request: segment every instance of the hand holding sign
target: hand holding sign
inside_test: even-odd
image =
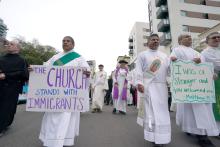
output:
[[[193,59],[194,62],[198,64],[201,63],[201,59],[198,57],[197,57]]]
[[[5,78],[5,74],[4,73],[0,73],[0,80],[4,80]]]
[[[171,61],[173,61],[173,62],[177,60],[178,59],[174,56],[170,57]]]

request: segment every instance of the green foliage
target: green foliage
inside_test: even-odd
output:
[[[21,45],[21,50],[20,54],[25,58],[30,65],[41,65],[48,60],[54,55],[57,53],[55,49],[53,47],[49,46],[45,46],[38,44],[37,45],[34,41],[33,43],[29,42],[25,42],[24,40],[20,39],[17,38]]]

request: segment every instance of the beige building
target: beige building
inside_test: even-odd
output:
[[[94,60],[88,60],[87,63],[89,64],[91,71],[91,77],[92,79],[94,75],[96,70],[96,61]]]
[[[142,51],[146,50],[146,43],[148,38],[150,34],[149,24],[145,22],[135,22],[135,23],[132,28],[130,33],[128,43],[129,41],[129,55],[131,59],[130,58],[130,63],[129,63],[132,69],[135,67],[135,62],[137,58],[138,53],[142,52]]]
[[[165,52],[169,53],[172,48],[178,45],[178,35],[186,33],[191,34],[194,39],[201,33],[211,28],[216,25],[220,22],[220,0],[148,0],[149,21],[150,27],[151,32],[158,33],[160,37],[161,43],[164,47]],[[196,38],[193,45],[197,44]]]

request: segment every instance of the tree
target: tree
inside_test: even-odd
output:
[[[25,41],[21,38],[15,38],[20,42],[21,46],[21,52],[20,52],[22,56],[26,59],[29,64],[34,65],[41,65],[49,59],[54,55],[58,52],[52,47],[47,45],[47,46],[40,45],[36,39],[33,40],[33,42],[27,42]]]

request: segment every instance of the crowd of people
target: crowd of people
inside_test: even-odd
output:
[[[168,105],[168,88],[167,79],[170,75],[170,70],[171,62],[175,62],[178,60],[192,61],[198,64],[205,62],[211,62],[214,66],[214,71],[213,78],[216,82],[220,76],[220,33],[214,32],[206,37],[207,48],[200,53],[196,51],[192,48],[192,37],[188,34],[181,34],[178,39],[179,46],[173,48],[169,57],[158,49],[160,42],[159,36],[155,34],[150,35],[147,42],[147,50],[140,53],[138,55],[135,69],[131,71],[128,65],[128,61],[124,58],[118,61],[116,68],[108,78],[106,73],[102,64],[98,65],[99,69],[91,79],[90,67],[84,58],[74,50],[75,42],[71,36],[65,36],[62,41],[63,45],[63,51],[55,55],[44,64],[46,66],[70,66],[86,68],[83,74],[91,81],[90,97],[92,102],[91,107],[91,113],[102,113],[105,102],[106,105],[112,104],[112,111],[113,115],[117,114],[126,115],[126,107],[133,105],[138,109],[143,106],[143,117],[137,122],[144,127],[144,139],[152,143],[153,147],[161,147],[171,142],[171,128],[170,114]],[[29,74],[32,70],[24,58],[19,55],[20,47],[19,43],[15,41],[10,41],[6,44],[7,52],[5,55],[0,57],[0,136],[2,136],[12,123],[16,112],[18,97],[24,83],[28,81]],[[183,132],[190,136],[198,139],[198,144],[202,147],[216,147],[209,139],[208,136],[219,136],[220,132],[220,120],[216,119],[213,110],[213,106],[218,108],[220,100],[216,99],[216,104],[206,103],[180,103],[176,104],[176,122]],[[74,138],[79,135],[80,116],[80,112],[45,112],[42,121],[39,138],[43,142],[43,146],[52,147],[57,147],[70,146],[74,145]],[[214,90],[218,92],[219,88]]]

